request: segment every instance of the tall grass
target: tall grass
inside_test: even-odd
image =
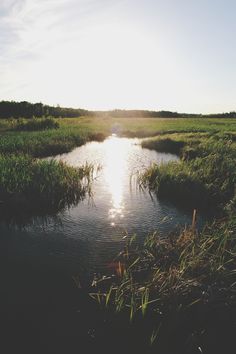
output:
[[[149,168],[140,176],[139,180],[141,188],[146,188],[155,193],[160,197],[168,199],[178,204],[192,208],[198,208],[207,210],[218,211],[223,210],[227,204],[234,200],[235,196],[236,169],[235,166],[235,150],[230,140],[226,140],[211,138],[202,138],[204,139],[193,141],[186,138],[185,145],[181,151],[182,155],[182,159],[179,163],[173,162],[159,166],[154,164]]]
[[[164,238],[155,233],[147,238],[141,246],[134,244],[119,255],[119,262],[122,266],[123,273],[116,272],[116,277],[112,277],[109,285],[105,282],[97,282],[100,306],[108,307],[111,312],[116,312],[121,323],[125,324],[129,319],[137,336],[133,345],[137,348],[141,338],[146,340],[146,351],[149,343],[153,348],[151,352],[172,353],[194,353],[201,352],[216,353],[209,348],[215,347],[209,332],[220,327],[219,335],[223,338],[227,337],[232,321],[229,314],[236,305],[236,216],[223,220],[217,221],[207,226],[200,234],[196,231],[194,221],[192,226],[186,228],[179,232],[174,232]],[[227,322],[225,318],[225,313],[229,317]],[[224,343],[224,347],[228,348],[228,343]]]
[[[53,160],[49,161],[42,161],[36,160],[29,156],[17,155],[4,156],[0,154],[0,193],[1,207],[11,209],[15,211],[27,211],[31,212],[32,210],[45,212],[50,211],[57,211],[63,208],[75,204],[84,197],[89,188],[93,167],[88,165],[77,169],[68,166],[61,162],[57,162]]]
[[[59,128],[59,124],[54,118],[48,117],[46,118],[42,118],[20,119],[16,120],[16,122],[13,129],[17,130],[18,131],[35,131],[53,129],[57,129]]]
[[[145,240],[143,245],[129,248],[129,257],[125,251],[120,257],[120,261],[124,268],[123,273],[116,278],[117,283],[113,285],[112,294],[109,294],[109,299],[118,310],[128,307],[133,314],[139,310],[144,316],[148,308],[160,311],[169,311],[179,305],[190,306],[198,302],[217,305],[224,304],[236,304],[236,272],[235,268],[236,256],[236,217],[225,220],[217,221],[207,226],[199,235],[193,226],[184,229],[177,234],[173,233],[164,238],[155,233],[150,236]]]
[[[99,133],[98,134],[85,132],[80,130],[78,131],[71,128],[65,128],[67,129],[48,130],[44,131],[24,132],[19,132],[15,133],[9,132],[1,136],[0,143],[0,154],[15,154],[16,152],[31,155],[35,157],[40,157],[53,156],[59,154],[65,153],[70,151],[74,148],[82,145],[91,140],[96,140],[100,141],[104,139],[104,135]]]

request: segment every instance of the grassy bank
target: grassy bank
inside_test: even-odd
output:
[[[171,163],[159,166],[154,165],[148,169],[140,177],[140,183],[143,188],[147,188],[162,198],[166,198],[177,204],[193,208],[216,211],[221,211],[234,203],[235,199],[235,193],[236,171],[235,164],[236,150],[233,140],[228,138],[228,135],[197,135],[193,136],[186,134],[176,134],[170,137],[150,139],[143,142],[143,147],[154,149],[158,151],[164,151],[178,154],[181,158],[180,163]]]
[[[9,156],[0,155],[0,193],[1,209],[7,210],[11,210],[11,213],[53,212],[75,204],[84,197],[89,190],[89,182],[91,178],[92,171],[92,167],[87,165],[78,169],[73,168],[68,166],[63,163],[54,161],[40,161],[28,156],[22,155],[7,155]]]
[[[99,140],[99,141],[104,139],[104,135],[99,133],[93,133],[81,131],[77,131],[73,129],[65,128],[67,129],[56,129],[43,131],[23,132],[8,132],[1,136],[0,145],[0,154],[14,154],[17,150],[17,152],[30,155],[36,157],[40,157],[53,156],[58,154],[65,153],[70,151],[74,148],[82,145],[91,140]]]

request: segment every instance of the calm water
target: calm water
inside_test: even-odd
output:
[[[135,183],[135,175],[154,162],[159,164],[179,160],[175,155],[160,153],[146,149],[142,149],[138,139],[119,138],[115,136],[111,136],[103,142],[91,142],[68,153],[55,158],[64,161],[73,166],[79,166],[87,162],[101,167],[97,173],[93,185],[93,198],[87,198],[77,206],[59,213],[56,217],[40,218],[34,218],[25,226],[20,228],[14,225],[8,226],[3,222],[0,224],[1,242],[1,252],[4,256],[8,250],[8,259],[11,263],[53,267],[67,271],[72,274],[78,274],[82,277],[86,277],[100,270],[104,270],[111,261],[122,249],[126,239],[126,235],[136,234],[139,239],[156,230],[162,233],[170,230],[179,225],[189,224],[191,220],[191,215],[177,209],[169,204],[151,198],[149,194],[139,190]]]
[[[114,323],[112,327],[96,305],[87,294],[87,286],[91,285],[94,273],[111,271],[109,265],[117,254],[122,250],[126,241],[126,235],[136,233],[139,240],[155,230],[164,233],[179,225],[189,224],[192,216],[178,210],[172,206],[151,198],[148,193],[141,192],[135,185],[135,174],[152,163],[165,163],[172,160],[178,160],[176,156],[142,149],[138,140],[112,137],[101,143],[93,142],[76,149],[71,153],[56,157],[73,166],[78,166],[87,162],[101,167],[93,183],[93,199],[89,198],[69,210],[64,211],[53,217],[31,219],[26,225],[22,226],[0,222],[0,277],[1,281],[0,294],[0,324],[3,329],[2,338],[7,340],[5,353],[29,353],[79,353],[82,347],[89,348],[85,353],[93,353],[106,344],[108,348],[120,346],[122,351],[128,340],[132,348],[136,340],[124,329],[121,336],[121,326]],[[77,288],[73,275],[81,283],[81,289]],[[110,338],[106,333],[113,333]]]

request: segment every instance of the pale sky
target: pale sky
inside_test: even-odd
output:
[[[49,104],[98,110],[119,108],[133,109],[170,110],[174,111],[211,113],[236,110],[236,0],[0,0],[0,100],[24,100]]]

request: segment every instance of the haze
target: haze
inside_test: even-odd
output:
[[[0,7],[0,100],[24,100],[71,107],[80,107],[91,110],[116,109],[134,109],[169,110],[182,112],[211,113],[235,110],[236,84],[236,50],[235,45],[236,23],[235,19],[236,1],[225,0],[96,0],[1,0]]]

